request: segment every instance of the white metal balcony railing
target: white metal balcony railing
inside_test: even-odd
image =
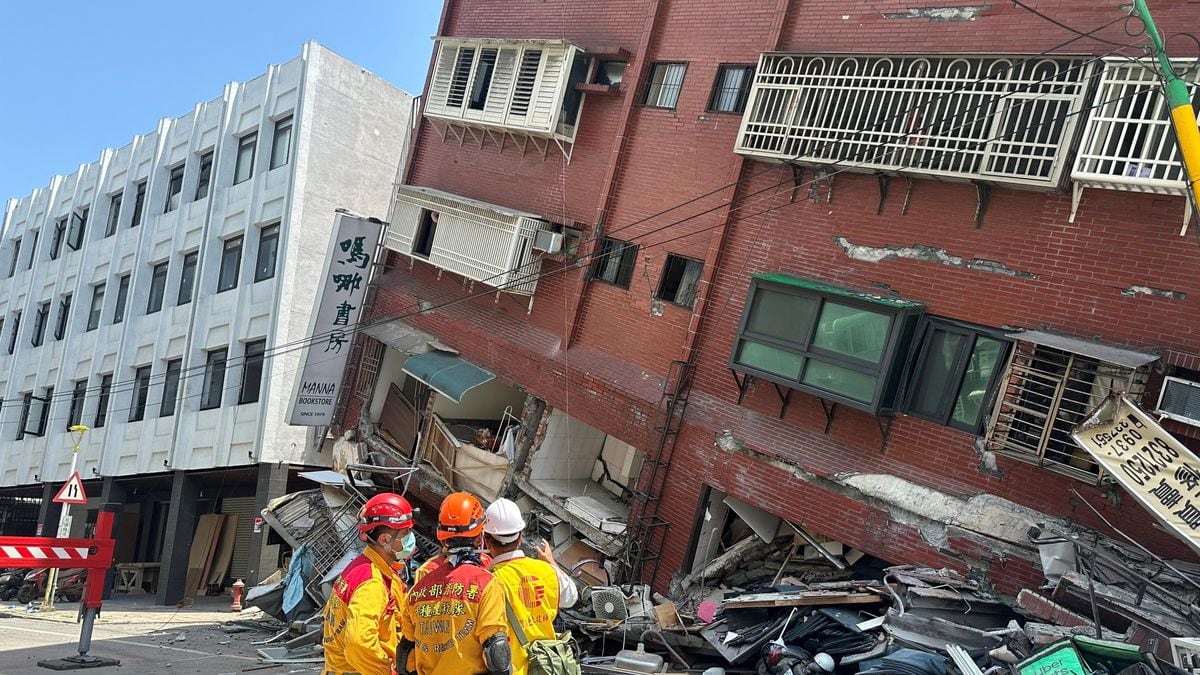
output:
[[[756,158],[818,165],[835,163],[850,170],[878,171],[1000,183],[1029,188],[1054,189],[1060,186],[1092,64],[1084,58],[1058,57],[1053,58],[954,56],[851,56],[766,53],[760,59],[735,151]]]
[[[540,267],[540,254],[532,248],[537,231],[553,229],[551,224],[534,215],[424,187],[403,185],[398,187],[391,221],[385,237],[385,247],[404,255],[423,260],[437,267],[506,292],[533,296]]]
[[[532,41],[438,38],[435,62],[424,113],[426,117],[443,122],[442,136],[454,129],[462,141],[468,133],[481,145],[489,137],[502,148],[506,136],[523,149],[530,140],[544,156],[549,142],[554,142],[568,157],[574,140],[584,94],[575,90],[575,84],[587,81],[591,61],[578,46],[560,41]]]
[[[1073,200],[1071,216],[1073,221],[1084,188],[1103,188],[1185,196],[1187,188],[1182,162],[1171,126],[1170,111],[1156,73],[1159,64],[1146,61],[1138,63],[1125,59],[1107,59],[1092,104],[1097,107],[1089,114],[1071,176],[1073,183]],[[1194,104],[1200,103],[1200,69],[1191,67],[1194,61],[1175,61],[1176,66],[1190,83],[1189,88]]]

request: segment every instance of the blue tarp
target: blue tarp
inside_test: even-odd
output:
[[[404,371],[427,385],[439,393],[457,402],[461,402],[462,396],[469,390],[495,378],[494,374],[470,363],[457,355],[441,351],[431,351],[409,357],[403,367]]]

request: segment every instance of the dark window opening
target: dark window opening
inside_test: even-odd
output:
[[[708,109],[713,112],[724,113],[740,113],[744,112],[753,79],[754,66],[746,65],[732,65],[724,64],[719,67]]]
[[[479,61],[475,69],[469,106],[472,110],[483,110],[486,104],[492,77],[494,71],[498,50],[493,48],[485,48],[481,50]]]
[[[931,319],[926,328],[910,382],[906,409],[909,414],[940,424],[977,434],[981,431],[1011,344],[997,332],[987,329]]]
[[[73,426],[81,424],[84,410],[84,406],[86,399],[88,379],[75,381],[73,388],[68,417],[66,423],[66,429],[68,430]]]
[[[98,405],[96,414],[94,419],[93,428],[100,428],[104,426],[106,422],[112,386],[112,374],[106,374],[102,376],[98,397]]]
[[[50,308],[51,301],[44,301],[38,305],[35,315],[31,340],[32,346],[37,347],[43,345]]]
[[[65,336],[69,320],[72,298],[72,294],[66,294],[61,299],[54,334],[55,340],[62,340]]]
[[[206,198],[209,193],[214,153],[209,151],[200,156],[198,177],[194,200],[197,201]]]
[[[131,228],[141,225],[145,202],[147,186],[147,181],[141,181],[136,186],[135,201],[131,221]]]
[[[177,305],[184,305],[190,303],[193,297],[195,277],[198,261],[198,252],[186,253],[183,259],[180,282],[177,297]]]
[[[239,404],[256,403],[259,399],[261,393],[264,364],[265,340],[257,340],[245,344],[245,351],[242,369],[242,375],[239,394]]]
[[[206,359],[205,372],[200,409],[207,410],[220,407],[223,396],[224,381],[227,362],[227,348],[219,348],[207,352]]]
[[[130,411],[129,421],[131,422],[144,420],[146,406],[148,399],[151,374],[152,370],[150,365],[136,368],[134,382],[133,400]]]
[[[21,250],[21,239],[16,237],[13,241],[12,257],[11,258],[9,271],[7,276],[10,278],[14,276],[17,268]]]
[[[21,311],[15,311],[13,319],[11,332],[7,350],[10,355],[14,353],[19,336],[21,317]]]
[[[55,260],[60,257],[62,245],[65,237],[68,221],[68,217],[64,217],[57,220],[54,225],[49,256],[51,260]]]
[[[130,284],[130,274],[125,274],[119,278],[118,290],[116,300],[112,324],[120,324],[124,319]]]
[[[241,137],[238,144],[233,184],[236,185],[250,179],[253,175],[257,138],[257,132],[252,132]]]
[[[72,250],[79,250],[82,246],[84,238],[87,222],[90,212],[88,208],[83,209],[71,215],[71,220],[67,235],[66,242],[67,246]]]
[[[224,241],[222,252],[217,289],[218,293],[236,288],[238,283],[243,237],[237,236]]]
[[[269,168],[272,170],[288,164],[290,156],[290,148],[293,126],[293,117],[289,116],[278,120],[275,124],[272,146],[271,158]]]
[[[123,195],[119,192],[111,196],[110,201],[110,208],[108,216],[108,220],[105,237],[113,236],[117,231],[119,222]]]
[[[101,283],[94,286],[89,309],[86,331],[91,331],[97,329],[100,323],[105,293],[105,284]]]
[[[170,169],[167,190],[166,201],[164,209],[164,213],[169,213],[175,210],[180,206],[184,174],[185,170],[185,165],[180,165]]]
[[[261,228],[255,268],[255,283],[273,278],[275,274],[277,258],[280,224],[276,223]]]
[[[167,362],[164,384],[160,406],[160,417],[171,417],[175,412],[181,376],[182,359],[174,359]]]
[[[608,238],[602,238],[597,247],[591,269],[591,278],[624,288],[629,288],[637,258],[638,246],[635,244]]]
[[[413,242],[413,255],[424,258],[428,258],[432,254],[433,243],[436,232],[439,213],[427,210],[423,210],[421,216]]]
[[[149,290],[146,314],[152,314],[162,310],[168,271],[168,263],[164,262],[154,265],[152,275],[151,284]]]
[[[668,254],[656,296],[659,299],[689,308],[694,305],[703,268],[703,261],[687,258],[673,254]]]

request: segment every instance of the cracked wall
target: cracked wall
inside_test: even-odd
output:
[[[863,262],[878,263],[885,260],[913,260],[989,273],[999,274],[1024,279],[1036,279],[1037,275],[1031,272],[1010,268],[1001,262],[978,258],[967,259],[948,253],[945,249],[919,244],[904,246],[889,244],[877,247],[851,243],[847,238],[838,236],[833,239],[849,258]]]
[[[959,6],[915,8],[910,8],[902,12],[891,12],[882,14],[887,19],[925,19],[931,22],[946,22],[973,21],[985,11],[991,9],[991,5],[965,5]]]

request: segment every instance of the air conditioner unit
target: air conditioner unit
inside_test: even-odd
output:
[[[1156,413],[1170,419],[1194,426],[1200,426],[1200,383],[1176,377],[1165,377],[1156,408]]]
[[[564,240],[564,234],[547,230],[540,230],[536,232],[533,244],[533,249],[539,251],[551,254],[557,254],[562,251]]]

